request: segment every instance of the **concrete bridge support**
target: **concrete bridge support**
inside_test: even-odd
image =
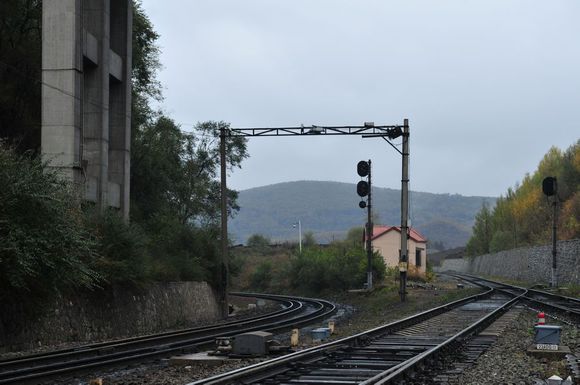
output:
[[[62,175],[81,187],[85,199],[94,202],[101,209],[111,206],[120,209],[126,219],[129,215],[131,114],[131,63],[132,15],[131,0],[43,0],[42,45],[42,154],[52,167],[59,169]]]

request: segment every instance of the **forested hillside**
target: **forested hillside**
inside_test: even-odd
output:
[[[549,243],[551,239],[552,221],[552,210],[551,201],[542,193],[542,182],[545,177],[556,176],[558,184],[558,195],[560,202],[558,224],[558,240],[580,238],[580,140],[564,151],[554,147],[543,157],[536,170],[532,175],[527,174],[522,181],[513,188],[509,188],[506,193],[499,198],[495,207],[488,205],[483,205],[477,215],[472,236],[467,245],[467,255],[477,255],[525,246],[545,244]]]
[[[298,232],[292,225],[300,219],[303,232],[313,232],[317,240],[324,243],[344,237],[349,228],[363,226],[366,221],[366,211],[358,207],[359,198],[356,192],[355,184],[313,181],[298,181],[278,184],[240,191],[238,201],[240,208],[238,215],[231,221],[230,230],[237,243],[244,243],[251,234],[263,234],[275,241],[289,240],[298,241]],[[470,236],[474,216],[484,201],[493,206],[496,198],[484,197],[465,197],[460,195],[438,194],[419,192],[411,192],[410,209],[411,224],[415,227],[434,243],[439,243],[448,248],[465,245]],[[400,224],[400,190],[373,187],[374,222],[385,224]]]

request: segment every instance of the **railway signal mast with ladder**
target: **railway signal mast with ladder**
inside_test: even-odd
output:
[[[372,220],[372,195],[371,172],[371,161],[369,158],[368,162],[363,160],[357,163],[357,174],[362,177],[367,177],[367,181],[363,180],[359,181],[357,185],[357,194],[362,198],[368,196],[366,201],[362,200],[358,203],[361,209],[367,208],[367,221],[364,232],[365,236],[367,259],[367,276],[366,289],[371,290],[373,285],[372,278],[372,256],[373,252],[372,247],[373,225]]]

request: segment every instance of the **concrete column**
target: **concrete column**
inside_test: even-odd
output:
[[[85,0],[83,13],[85,50],[83,94],[83,143],[84,147],[83,156],[86,174],[86,199],[94,201],[101,210],[107,207],[108,199],[108,170],[109,130],[109,55],[110,49],[109,45],[110,13],[109,0]]]
[[[119,0],[111,2],[111,14],[110,45],[111,49],[110,62],[110,78],[109,153],[109,194],[110,204],[120,208],[125,218],[129,217],[130,165],[131,119],[131,98],[132,34],[132,4],[130,0]]]
[[[62,170],[63,175],[79,184],[85,183],[85,199],[96,202],[100,209],[112,206],[120,209],[125,219],[129,218],[130,166],[132,18],[131,0],[43,0],[43,68],[42,105],[42,153],[52,166]]]
[[[50,166],[59,169],[63,176],[76,183],[83,183],[81,164],[81,105],[82,59],[81,0],[43,0],[42,31],[42,117],[41,150],[44,159],[48,160]]]

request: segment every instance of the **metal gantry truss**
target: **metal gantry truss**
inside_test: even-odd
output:
[[[361,126],[321,126],[317,125],[307,126],[302,125],[298,127],[275,127],[253,128],[232,128],[226,129],[226,135],[231,136],[235,135],[239,136],[254,137],[285,136],[301,136],[324,135],[359,135],[365,137],[381,137],[393,139],[402,135],[404,126],[402,125],[380,125],[376,126],[372,123],[366,123]]]

